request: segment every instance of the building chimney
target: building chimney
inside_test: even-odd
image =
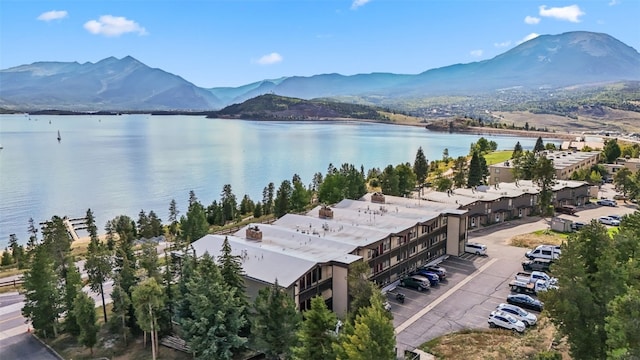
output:
[[[262,241],[262,232],[257,225],[253,226],[249,226],[246,231],[246,237],[249,241],[250,240]]]
[[[324,205],[320,208],[319,213],[319,217],[322,219],[333,219],[333,213],[332,209],[325,205]]]
[[[375,192],[371,197],[371,202],[376,203],[380,203],[384,204],[385,202],[385,196],[380,192]]]

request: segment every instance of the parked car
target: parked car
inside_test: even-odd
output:
[[[572,229],[576,231],[579,230],[585,226],[586,226],[586,223],[582,222],[572,222],[572,226],[571,224]]]
[[[555,260],[560,256],[561,252],[560,246],[554,245],[539,245],[534,249],[526,253],[525,256],[530,259],[537,258],[541,258]]]
[[[563,206],[559,206],[555,207],[555,211],[559,213],[570,214],[568,215],[573,215],[577,212],[577,208],[575,206],[569,205],[561,205]]]
[[[496,309],[502,311],[511,315],[517,319],[521,321],[528,326],[534,326],[537,322],[537,316],[525,310],[518,306],[510,304],[504,303],[500,303]]]
[[[622,220],[622,216],[618,215],[608,215],[608,217],[615,220],[620,221]]]
[[[488,322],[490,327],[499,327],[510,330],[516,331],[520,333],[524,332],[526,328],[525,324],[511,315],[501,311],[496,310],[491,312],[489,316]]]
[[[487,249],[486,245],[478,243],[473,242],[469,242],[465,244],[465,252],[472,253],[478,255],[486,255],[486,251]]]
[[[605,206],[615,207],[617,206],[617,202],[615,200],[607,199],[601,199],[596,202],[598,205]]]
[[[523,294],[513,294],[507,296],[507,303],[519,306],[523,308],[538,311],[542,311],[544,304],[540,300],[536,299],[529,295]]]
[[[414,272],[414,274],[426,277],[428,280],[431,287],[438,286],[439,284],[439,276],[435,273],[425,269],[419,269]]]
[[[536,295],[541,292],[547,291],[549,288],[547,284],[544,280],[536,280],[532,282],[519,280],[513,280],[509,282],[509,284],[511,291],[516,292]]]
[[[522,262],[522,266],[524,271],[549,271],[550,267],[553,262],[552,260],[548,259],[543,259],[536,258]]]
[[[400,286],[411,288],[421,291],[428,290],[430,286],[428,279],[418,275],[410,275],[400,280]]]
[[[543,280],[549,285],[557,285],[558,279],[554,277],[549,276],[549,275],[542,271],[532,271],[530,272],[519,272],[515,274],[514,279],[522,281],[533,282],[539,280]]]
[[[602,216],[598,218],[598,220],[601,224],[613,226],[618,226],[620,225],[620,221],[618,220],[616,220],[608,216]]]
[[[439,276],[440,281],[441,281],[445,279],[447,275],[447,270],[440,266],[426,266],[428,267],[424,267],[424,269],[431,271],[435,273]]]

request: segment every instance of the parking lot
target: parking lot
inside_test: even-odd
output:
[[[522,270],[521,263],[525,259],[524,255],[527,249],[515,247],[508,245],[510,239],[515,236],[549,228],[548,220],[533,217],[506,222],[479,229],[469,233],[469,240],[488,245],[488,257],[466,254],[460,257],[450,257],[439,264],[447,270],[447,280],[439,285],[421,293],[409,288],[398,287],[397,290],[405,295],[405,303],[399,303],[392,295],[388,298],[394,318],[399,354],[405,349],[413,349],[425,342],[442,335],[467,328],[488,329],[487,317],[498,304],[506,301],[507,295],[511,293],[508,284],[512,280],[515,273]],[[612,214],[623,215],[637,211],[637,206],[619,201],[617,207],[598,206],[593,204],[583,207],[574,215],[563,214],[559,217],[587,223],[596,218]],[[606,189],[603,196],[612,198],[613,192]]]

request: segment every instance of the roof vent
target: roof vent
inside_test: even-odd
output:
[[[262,232],[257,225],[253,226],[249,226],[246,231],[246,237],[249,241],[250,240],[262,241]]]
[[[322,219],[333,219],[333,213],[332,209],[325,205],[324,205],[320,208],[319,213],[319,217]]]
[[[371,197],[371,201],[374,203],[385,203],[385,196],[380,192],[375,192]]]

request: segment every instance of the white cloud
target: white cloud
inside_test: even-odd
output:
[[[111,15],[103,15],[97,20],[90,20],[84,24],[84,28],[91,33],[97,35],[102,35],[110,37],[116,37],[126,33],[137,33],[140,35],[146,35],[147,33],[146,29],[134,21],[127,19],[124,17],[115,17]]]
[[[354,10],[368,3],[371,0],[353,0],[351,7],[351,9],[355,9]]]
[[[585,14],[579,7],[579,6],[574,4],[569,6],[561,7],[553,7],[549,8],[545,5],[539,6],[539,15],[541,16],[554,18],[560,20],[564,20],[577,23],[577,22],[581,22],[579,18]]]
[[[607,4],[610,6],[614,6],[620,4],[620,1],[618,0],[612,0]]]
[[[539,34],[535,33],[530,33],[530,34],[524,37],[524,38],[517,42],[517,44],[520,44],[533,39],[539,36]]]
[[[483,54],[483,50],[481,49],[476,49],[478,50],[474,50],[470,51],[470,55],[474,57],[481,57]]]
[[[54,10],[46,12],[45,12],[41,14],[37,17],[37,20],[45,21],[49,21],[61,19],[65,18],[68,16],[68,12],[64,10]]]
[[[494,47],[499,48],[507,47],[511,45],[511,41],[503,41],[505,42],[498,43],[494,43]]]
[[[269,65],[278,63],[283,61],[283,57],[279,54],[275,52],[262,56],[255,62],[261,65]]]
[[[524,20],[525,23],[528,24],[534,25],[539,23],[541,19],[537,17],[530,16],[526,16]]]

